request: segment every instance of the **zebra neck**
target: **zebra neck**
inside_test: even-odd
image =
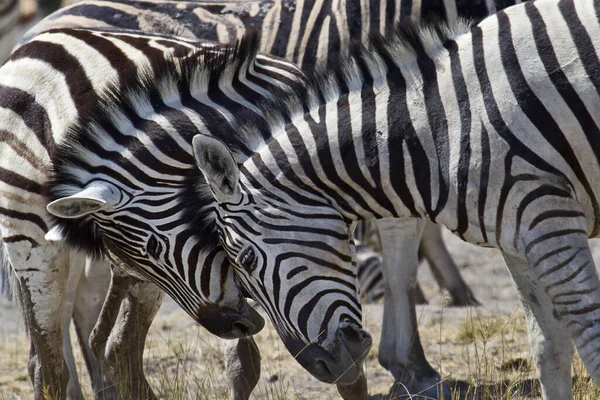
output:
[[[384,82],[363,86],[360,90],[347,93],[320,106],[317,112],[309,113],[287,125],[284,132],[276,136],[274,141],[259,151],[261,162],[266,162],[269,169],[281,172],[277,175],[286,187],[291,182],[315,197],[324,198],[349,220],[394,217],[421,216],[436,220],[449,196],[447,161],[450,139],[443,112],[431,120],[426,114],[443,100],[426,99],[423,93],[433,93],[437,87],[436,76],[421,76],[418,82],[409,81],[399,69],[388,73]]]

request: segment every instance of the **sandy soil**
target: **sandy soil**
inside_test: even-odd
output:
[[[470,386],[467,398],[471,398],[475,388],[481,393],[493,393],[487,398],[500,398],[498,389],[508,386],[504,398],[537,397],[533,376],[522,309],[519,305],[516,289],[497,251],[475,247],[464,243],[446,231],[447,244],[468,283],[482,306],[465,308],[449,308],[444,306],[444,301],[426,264],[420,268],[419,279],[430,304],[418,308],[420,332],[425,351],[432,365],[442,372],[442,377],[457,388]],[[146,369],[156,393],[164,399],[190,399],[194,398],[217,399],[226,398],[220,342],[194,323],[168,299],[163,306],[151,329],[146,351]],[[262,355],[261,380],[253,395],[253,399],[338,399],[335,387],[321,383],[302,370],[279,341],[271,326],[256,336]],[[20,318],[12,305],[3,299],[0,306],[0,399],[31,399],[32,395],[26,368],[27,363],[28,343],[22,331]],[[389,373],[378,365],[377,358],[382,308],[380,304],[365,306],[365,322],[374,339],[374,345],[367,362],[369,388],[372,398],[397,398],[393,379]],[[596,255],[600,257],[600,242],[592,243]],[[81,372],[85,370],[83,362],[78,358]],[[580,367],[575,369],[575,373],[581,373]]]

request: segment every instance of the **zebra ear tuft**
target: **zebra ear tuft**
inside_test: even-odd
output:
[[[59,198],[49,203],[46,208],[50,214],[60,218],[70,219],[79,218],[99,211],[115,205],[119,203],[121,195],[118,189],[113,185],[107,182],[99,181],[95,181],[88,185],[81,191],[70,196]]]
[[[64,237],[62,233],[62,229],[59,226],[55,225],[45,234],[44,239],[51,242],[56,242],[63,241]]]
[[[195,160],[198,167],[203,174],[210,186],[217,201],[221,203],[228,203],[237,202],[239,194],[239,169],[232,153],[228,147],[218,139],[202,134],[198,134],[193,137],[192,143]]]

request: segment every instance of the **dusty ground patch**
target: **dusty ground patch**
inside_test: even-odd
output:
[[[534,398],[538,396],[528,345],[523,313],[519,305],[516,289],[497,251],[479,248],[466,244],[446,233],[448,245],[465,278],[482,306],[474,308],[447,308],[427,268],[420,268],[420,281],[429,301],[429,305],[419,307],[418,311],[421,336],[425,351],[430,361],[450,383],[463,390],[463,398]],[[226,399],[226,394],[220,341],[198,327],[169,300],[161,310],[151,329],[146,352],[146,369],[156,393],[166,399]],[[273,329],[269,327],[258,335],[257,341],[262,353],[261,380],[252,398],[257,399],[334,399],[338,398],[334,387],[320,383],[302,370],[279,341]],[[9,303],[0,301],[0,399],[31,399],[32,395],[27,373],[28,342],[22,332],[18,315]],[[374,347],[368,358],[367,368],[370,392],[374,399],[392,399],[397,389],[390,374],[378,365],[377,356],[382,308],[379,304],[365,306],[365,323],[374,338]],[[600,395],[584,380],[576,380],[576,399],[598,399]],[[574,368],[576,374],[583,375],[582,366],[576,362]],[[593,243],[596,254],[600,258],[600,243]],[[80,371],[85,368],[79,357]]]

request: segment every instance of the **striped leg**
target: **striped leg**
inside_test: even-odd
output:
[[[534,271],[530,270],[529,265],[523,260],[504,254],[505,260],[517,285],[525,311],[528,328],[529,340],[533,355],[538,377],[542,385],[543,394],[545,399],[563,399],[567,400],[572,398],[571,387],[571,364],[573,356],[573,349],[571,336],[565,326],[558,321],[553,314],[554,310],[551,300],[542,287],[536,284],[537,279]]]
[[[62,323],[64,296],[68,274],[69,252],[62,247],[31,239],[14,242],[7,242],[8,235],[3,235],[4,245],[7,258],[15,273],[18,284],[16,290],[21,303],[26,326],[31,342],[28,370],[34,389],[34,398],[40,400],[46,398],[61,399],[66,398],[69,373],[63,358],[62,333]]]
[[[519,289],[535,321],[530,323],[533,330],[530,334],[537,367],[544,394],[547,399],[564,399],[570,397],[570,362],[572,353],[570,341],[566,340],[567,334],[557,327],[558,323],[567,329],[588,372],[598,386],[600,382],[600,284],[587,239],[587,224],[582,212],[578,206],[570,203],[558,206],[554,203],[554,209],[540,214],[528,226],[535,227],[521,236],[524,247],[521,252],[527,261],[527,266],[524,259],[520,262],[510,259],[511,271],[520,282]],[[563,216],[558,225],[556,216]],[[566,219],[564,215],[573,216]]]
[[[408,218],[378,220],[377,225],[382,243],[383,263],[382,262],[385,284],[384,307],[381,342],[379,349],[379,360],[382,366],[390,371],[396,380],[402,383],[412,393],[416,393],[433,398],[437,398],[440,376],[427,361],[418,335],[416,314],[413,294],[415,289],[418,263],[417,249],[424,224],[423,220]],[[445,398],[450,398],[448,387],[443,387]]]

